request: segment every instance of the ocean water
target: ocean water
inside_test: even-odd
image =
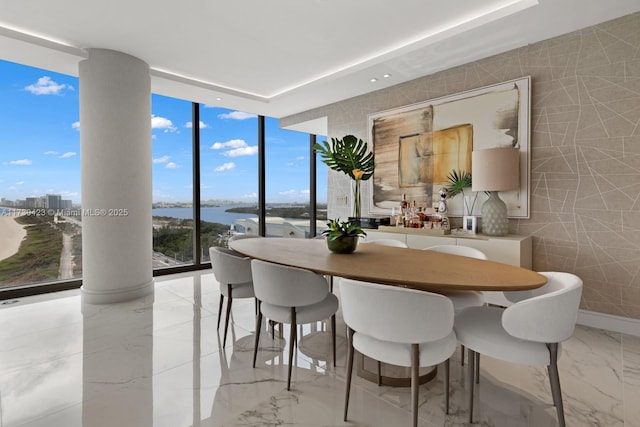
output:
[[[257,214],[243,213],[238,213],[226,212],[227,209],[239,206],[235,206],[225,205],[227,206],[211,207],[205,207],[201,208],[201,220],[208,222],[214,222],[222,224],[231,225],[236,220],[246,218],[257,217]],[[190,208],[157,208],[152,210],[152,216],[163,216],[182,219],[193,219],[193,210]]]

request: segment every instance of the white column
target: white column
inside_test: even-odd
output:
[[[151,112],[150,108],[150,78],[148,64],[136,58],[119,52],[102,49],[89,49],[89,58],[80,63],[80,97],[82,216],[83,302],[99,304],[124,301],[153,293],[152,256]]]

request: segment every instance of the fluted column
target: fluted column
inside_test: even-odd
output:
[[[153,293],[152,260],[152,220],[151,143],[150,78],[148,65],[139,59],[122,53],[103,49],[89,49],[89,58],[80,63],[80,112],[81,146],[82,218],[83,300],[88,303],[111,303],[135,298]]]

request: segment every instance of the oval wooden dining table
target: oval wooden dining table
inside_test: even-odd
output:
[[[318,239],[257,238],[236,240],[229,243],[232,249],[249,257],[279,264],[302,268],[322,274],[378,283],[405,287],[434,292],[441,292],[454,290],[497,291],[519,291],[535,289],[547,283],[545,276],[530,270],[506,264],[425,250],[412,249],[370,244],[359,244],[357,250],[350,254],[337,254],[329,251],[324,240]]]
[[[359,244],[356,251],[350,254],[337,254],[329,251],[324,239],[256,238],[233,240],[229,245],[233,250],[252,258],[284,265],[306,269],[321,274],[389,285],[405,287],[438,293],[455,290],[494,291],[525,291],[543,286],[546,282],[545,276],[523,268],[501,263],[426,250],[422,250],[371,244]],[[382,375],[373,371],[373,366],[366,367],[372,361],[361,356],[358,358],[357,375],[381,385],[408,387],[411,382],[407,372],[396,375]],[[436,377],[437,371],[436,366],[422,371],[418,382],[422,384]]]

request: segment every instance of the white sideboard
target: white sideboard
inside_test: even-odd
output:
[[[479,234],[474,235],[461,233],[440,236],[428,235],[419,229],[414,229],[399,227],[394,227],[383,230],[367,229],[365,241],[373,241],[379,239],[392,239],[404,242],[411,248],[422,249],[432,246],[445,244],[470,246],[480,250],[486,254],[489,260],[531,269],[532,265],[532,236],[508,235],[500,237],[486,236]]]

